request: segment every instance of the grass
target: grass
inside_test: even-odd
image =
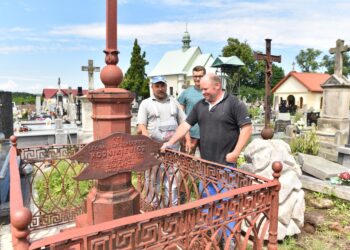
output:
[[[77,182],[74,178],[81,170],[84,166],[81,164],[73,164],[64,160],[53,162],[51,167],[40,176],[35,182],[35,188],[37,192],[36,203],[45,211],[52,211],[74,207],[81,206],[82,203],[92,186],[92,181],[83,181]]]
[[[346,226],[350,227],[350,202],[338,198],[332,195],[306,191],[306,200],[311,199],[331,199],[334,203],[334,207],[330,209],[318,209],[311,207],[306,203],[306,211],[316,210],[324,216],[325,222],[317,226],[315,234],[310,234],[303,232],[299,235],[295,237],[287,237],[283,242],[279,244],[278,249],[289,250],[295,249],[297,250],[301,249],[306,250],[322,250],[326,249],[337,250],[345,250],[350,249],[350,231],[345,230]],[[336,222],[339,223],[344,230],[340,231],[336,231],[329,228],[329,225]]]

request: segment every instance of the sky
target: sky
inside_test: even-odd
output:
[[[246,41],[254,51],[265,51],[265,38],[272,38],[272,54],[282,56],[282,66],[286,74],[292,70],[292,64],[300,50],[308,48],[320,49],[324,55],[328,53],[329,48],[334,47],[337,39],[344,39],[346,44],[350,44],[350,1],[346,0],[244,0],[118,0],[118,35],[119,65],[125,74],[129,66],[134,39],[137,38],[142,50],[146,52],[146,58],[149,62],[145,72],[150,73],[165,52],[182,48],[181,40],[186,27],[191,36],[191,46],[199,46],[203,53],[210,53],[215,57],[219,56],[229,37],[237,38],[242,42]],[[81,71],[81,66],[87,65],[89,59],[93,59],[95,66],[104,67],[105,31],[105,0],[0,0],[0,91],[17,91],[41,94],[43,88],[56,88],[59,76],[63,88],[82,86],[84,89],[88,88],[88,73]],[[95,76],[95,88],[103,87],[98,72]]]

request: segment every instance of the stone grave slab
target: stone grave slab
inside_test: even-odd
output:
[[[319,179],[324,180],[331,178],[329,177],[334,177],[343,172],[348,171],[348,168],[345,167],[341,165],[325,159],[321,157],[305,154],[299,153],[298,156],[298,161],[301,166],[303,171]]]
[[[291,125],[291,121],[289,120],[290,121],[286,120],[277,120],[275,123],[275,132],[286,132],[286,127],[289,125]]]
[[[339,198],[350,201],[350,186],[340,185],[331,185],[329,181],[321,180],[318,179],[311,176],[303,175],[300,178],[301,181],[304,189],[307,189],[313,191],[330,195],[334,195]]]
[[[111,135],[99,140],[94,141],[90,143],[77,153],[71,157],[72,160],[76,160],[80,162],[88,163],[87,167],[75,178],[78,180],[99,179],[103,179],[114,175],[120,173],[134,171],[140,171],[145,170],[155,165],[160,164],[160,160],[154,157],[159,151],[161,144],[143,135],[132,135],[124,133],[115,133]]]
[[[342,146],[340,147],[338,147],[338,163],[347,168],[350,170],[350,147]]]

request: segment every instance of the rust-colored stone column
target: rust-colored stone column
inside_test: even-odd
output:
[[[98,89],[91,92],[87,95],[93,106],[93,120],[94,140],[101,139],[115,132],[121,132],[130,133],[131,127],[131,103],[134,98],[133,93],[118,87],[123,78],[123,73],[117,65],[118,61],[117,40],[117,0],[106,0],[107,16],[106,23],[107,29],[106,48],[104,52],[106,55],[105,60],[107,65],[102,70],[100,76],[105,88]],[[107,178],[98,180],[96,185],[90,192],[87,198],[86,204],[87,214],[79,217],[77,220],[77,226],[91,225],[139,213],[139,194],[134,188],[131,183],[131,172],[127,173],[120,173]]]

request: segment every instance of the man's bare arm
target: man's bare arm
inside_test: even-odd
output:
[[[175,133],[170,139],[168,142],[164,143],[161,149],[163,152],[167,147],[171,147],[172,146],[182,138],[183,138],[190,129],[191,127],[192,126],[185,121],[180,124],[180,125],[177,129]]]
[[[226,161],[228,162],[232,162],[232,163],[236,162],[242,150],[249,140],[252,133],[253,129],[251,124],[247,124],[242,127],[241,128],[239,137],[236,145],[233,151],[227,154],[226,157]]]
[[[149,135],[148,131],[146,127],[146,125],[142,124],[138,124],[138,126],[137,133],[140,134],[144,135],[148,137],[149,137]]]

